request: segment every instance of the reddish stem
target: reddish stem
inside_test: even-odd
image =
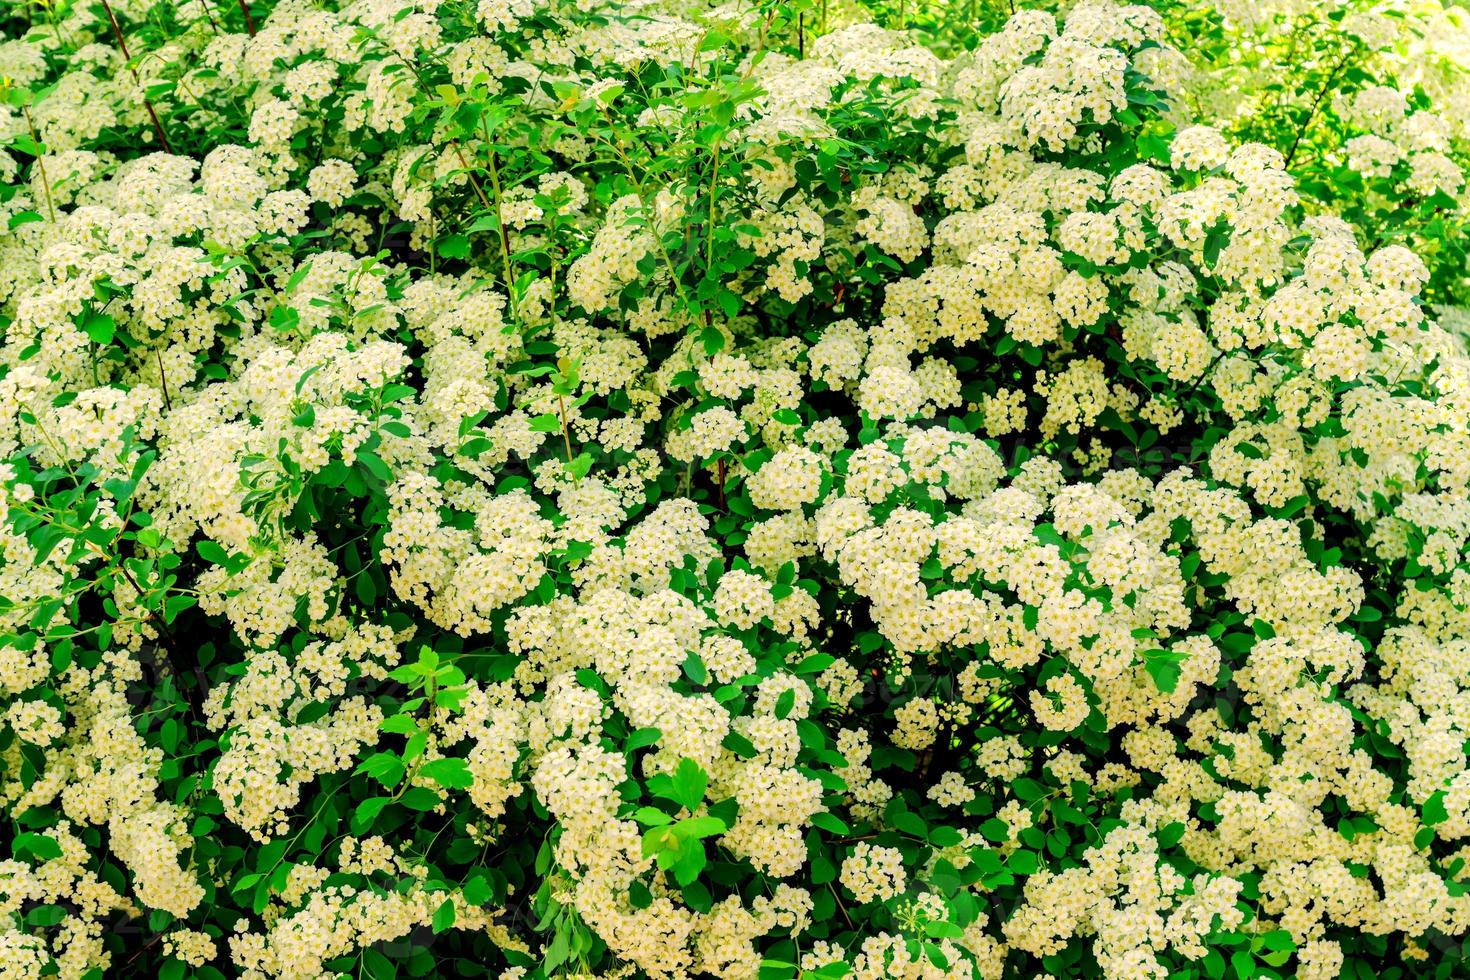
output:
[[[257,34],[253,19],[248,6],[248,0],[238,0],[238,4],[244,16],[247,29],[249,36],[253,37]]]
[[[100,0],[106,13],[116,40],[125,59],[126,64],[136,83],[140,83],[137,73],[131,62],[131,56],[117,20],[108,0]],[[165,152],[172,153],[172,149],[153,105],[145,93],[143,100],[156,134]]]

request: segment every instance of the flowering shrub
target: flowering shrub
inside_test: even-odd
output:
[[[12,831],[0,872],[0,976],[81,978],[858,978],[1463,976],[1470,919],[1470,354],[1453,324],[1464,281],[1461,79],[1389,29],[1348,34],[1355,8],[1081,4],[1015,11],[759,3],[362,0],[340,3],[114,0],[7,10],[0,52],[0,805]],[[1445,47],[1470,36],[1451,12],[1413,8]],[[1278,60],[1307,81],[1270,81]]]
[[[1194,39],[1186,47],[1199,70],[1187,100],[1203,114],[1220,119],[1237,138],[1267,142],[1281,152],[1312,209],[1336,213],[1354,223],[1368,248],[1402,243],[1418,251],[1432,272],[1423,294],[1433,302],[1463,305],[1467,300],[1464,195],[1464,170],[1470,163],[1470,115],[1470,25],[1464,8],[1431,2],[1366,2],[1355,0],[1314,5],[1224,0],[1192,10],[1178,9],[1173,37]]]

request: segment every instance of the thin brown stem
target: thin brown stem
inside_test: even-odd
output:
[[[161,356],[161,351],[155,349],[155,353],[160,375],[160,382],[166,410],[171,411],[172,409],[164,365]]]
[[[455,154],[468,178],[476,195],[482,204],[487,210],[491,210],[491,205],[478,181],[463,152],[459,141],[451,138],[449,145]],[[433,91],[415,65],[408,59],[388,48],[389,52],[395,55],[414,78],[422,91],[427,95],[432,97]]]
[[[108,0],[100,0],[106,13],[115,38],[124,57],[126,65],[135,82],[141,86],[141,81],[134,66],[121,29]],[[160,120],[150,99],[144,93],[143,101],[159,141],[166,152],[172,154],[172,150]]]
[[[164,932],[157,932],[154,937],[141,947],[125,962],[124,968],[130,965],[161,940],[165,934]]]
[[[1313,123],[1322,104],[1328,93],[1334,89],[1337,79],[1346,66],[1355,49],[1350,45],[1345,50],[1324,82],[1310,106],[1307,115],[1303,120],[1289,149],[1285,156],[1284,166],[1289,169],[1293,162],[1309,127]]]
[[[724,138],[723,134],[712,150],[710,186],[709,187],[708,230],[706,250],[706,278],[710,275],[712,269],[715,232],[716,200],[718,188],[720,155]]]
[[[217,35],[219,34],[219,27],[212,13],[208,0],[199,0],[200,4],[213,32]]]
[[[256,30],[254,22],[248,6],[248,0],[238,0],[238,5],[244,16],[248,34],[253,38],[256,34]]]

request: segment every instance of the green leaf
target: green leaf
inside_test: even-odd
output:
[[[980,825],[979,831],[987,839],[997,843],[1006,842],[1009,838],[1010,831],[1007,823],[997,818],[990,818]]]
[[[371,827],[387,804],[391,803],[391,797],[373,797],[359,803],[354,812],[354,816],[352,821],[354,832],[362,833]]]
[[[440,244],[440,255],[446,259],[469,259],[469,237],[465,235],[448,235]]]
[[[274,308],[269,318],[269,322],[274,329],[280,332],[292,332],[298,328],[300,320],[300,313],[294,308],[283,304]]]
[[[683,672],[688,679],[697,685],[703,686],[708,683],[709,675],[704,663],[698,653],[691,651],[686,657],[683,663]]]
[[[420,786],[411,788],[404,793],[400,800],[403,805],[415,810],[422,811],[432,810],[443,802],[442,798],[430,788]]]
[[[402,779],[406,771],[403,763],[397,754],[386,752],[379,752],[362,761],[355,770],[356,774],[366,775],[374,779],[387,788],[392,788]]]
[[[961,938],[964,934],[964,930],[950,922],[931,920],[924,923],[924,932],[928,937],[938,939],[954,939]]]
[[[723,332],[713,326],[709,326],[704,328],[701,334],[701,342],[706,355],[712,356],[724,348],[726,341]]]
[[[687,818],[679,822],[675,827],[675,831],[680,837],[698,839],[709,837],[724,833],[728,828],[725,822],[717,817],[709,816]]]
[[[1422,809],[1422,818],[1424,823],[1429,826],[1433,826],[1443,822],[1448,819],[1448,812],[1445,802],[1446,792],[1442,790],[1432,793],[1426,800]]]
[[[174,595],[168,597],[164,603],[163,614],[166,623],[172,624],[179,614],[197,604],[197,597],[190,595]]]
[[[198,542],[195,547],[200,557],[214,565],[225,566],[229,565],[229,554],[222,546],[211,540],[206,539]]]
[[[61,857],[63,852],[59,843],[53,838],[41,834],[28,832],[17,835],[14,840],[12,846],[13,852],[18,856],[29,854],[43,861],[56,859]]]
[[[1220,255],[1224,248],[1228,246],[1231,236],[1230,226],[1222,216],[1207,234],[1203,250],[1203,256],[1205,264],[1213,269],[1218,262]]]
[[[463,789],[473,784],[473,776],[469,771],[465,760],[460,758],[442,758],[424,764],[418,771],[424,776],[447,788]]]
[[[752,742],[747,738],[739,733],[732,730],[726,734],[722,742],[722,746],[741,758],[749,759],[757,755],[758,751]]]
[[[708,776],[698,764],[691,759],[683,758],[672,776],[654,777],[649,780],[649,789],[657,796],[671,800],[691,811],[696,810],[703,801],[705,789],[708,783]]]
[[[24,922],[28,927],[47,929],[58,925],[66,919],[68,914],[66,908],[58,904],[43,904],[32,908],[24,915]]]
[[[662,732],[658,728],[646,727],[637,730],[630,735],[624,747],[625,752],[630,753],[637,750],[657,743],[662,736]]]
[[[1017,850],[1011,854],[1006,863],[1008,868],[1018,874],[1025,875],[1035,874],[1039,866],[1037,855],[1033,852],[1028,850]]]
[[[110,315],[99,313],[90,313],[83,324],[83,330],[94,343],[104,346],[111,343],[116,335],[116,323]]]
[[[838,835],[845,835],[851,832],[850,827],[834,814],[823,812],[814,815],[811,819],[813,825],[830,833]]]
[[[357,461],[375,477],[385,483],[391,482],[393,477],[392,471],[387,465],[377,454],[370,452],[358,452]]]
[[[1159,829],[1157,836],[1161,850],[1171,848],[1179,844],[1186,832],[1185,824],[1178,822],[1173,822]]]
[[[419,725],[416,719],[410,714],[401,713],[385,719],[379,726],[382,731],[395,734],[411,735],[419,732]]]
[[[663,811],[651,806],[645,806],[639,808],[633,815],[635,820],[647,826],[656,827],[665,826],[673,823],[673,818]]]
[[[481,907],[493,900],[495,892],[492,886],[484,873],[477,872],[465,881],[461,891],[465,901],[474,906]]]
[[[740,311],[742,304],[742,299],[738,294],[723,288],[718,294],[716,298],[721,310],[727,319],[735,317]]]
[[[575,478],[579,480],[585,478],[589,473],[594,461],[593,457],[590,453],[582,452],[577,455],[568,465],[568,469]]]
[[[431,926],[432,932],[437,935],[444,932],[453,927],[455,920],[455,908],[452,900],[446,899],[439,906],[432,917]]]
[[[929,832],[929,826],[920,815],[910,810],[900,809],[890,815],[890,823],[897,829],[922,840],[927,839]]]
[[[695,881],[707,863],[707,858],[703,846],[695,845],[682,852],[674,863],[673,868],[675,880],[682,886],[686,886]]]
[[[1150,650],[1144,652],[1144,667],[1159,691],[1166,694],[1172,694],[1176,690],[1182,674],[1182,663],[1188,655],[1181,651]]]

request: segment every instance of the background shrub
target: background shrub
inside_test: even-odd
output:
[[[1468,23],[1436,3],[796,3],[102,0],[10,6],[0,20],[0,804],[11,832],[0,872],[0,976],[20,978],[859,978],[1464,976],[1470,812],[1470,361],[1464,341]]]

